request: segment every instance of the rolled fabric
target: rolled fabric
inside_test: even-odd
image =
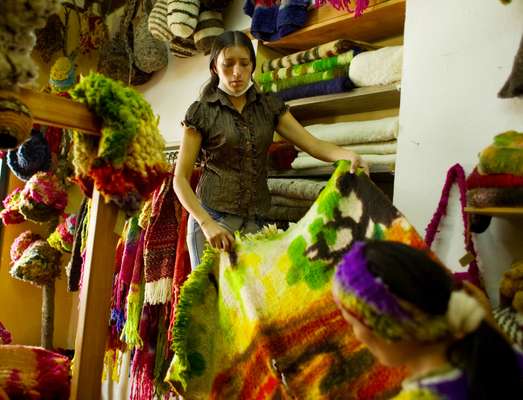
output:
[[[297,222],[306,214],[309,209],[308,207],[299,208],[295,207],[275,206],[271,206],[271,208],[262,216],[269,220],[280,221],[284,221]]]
[[[318,72],[329,70],[341,66],[349,65],[354,56],[355,52],[354,50],[349,50],[348,52],[322,59],[315,60],[311,62],[278,69],[265,72],[258,76],[256,80],[259,84],[263,84],[276,81]]]
[[[347,76],[347,66],[340,66],[329,70],[312,73],[272,82],[266,83],[260,85],[263,92],[270,92],[275,93],[290,88],[312,83],[331,80],[335,78]]]
[[[326,185],[326,181],[321,181],[306,179],[288,179],[272,178],[268,180],[268,187],[271,195],[278,195],[286,197],[298,199],[315,200]]]
[[[395,167],[396,154],[382,154],[378,155],[372,154],[364,154],[360,156],[369,166],[371,172],[375,171],[388,170],[392,171]],[[303,169],[319,167],[325,166],[332,165],[332,163],[318,160],[310,156],[297,157],[292,164],[292,169]]]
[[[341,93],[352,90],[354,86],[348,77],[341,77],[313,83],[282,90],[274,94],[285,101],[302,98],[325,95],[328,94]]]
[[[376,50],[361,53],[354,57],[349,68],[349,77],[356,87],[360,87],[390,84],[401,80],[403,57],[403,46],[391,46]]]
[[[292,208],[309,208],[313,204],[314,200],[302,199],[298,199],[287,197],[277,195],[273,195],[271,198],[271,206],[282,206]]]
[[[332,41],[315,47],[278,58],[265,61],[262,65],[262,72],[270,71],[276,69],[288,67],[295,65],[302,64],[312,61],[344,53],[355,47],[364,48],[372,47],[362,43],[357,43],[353,41],[344,39]]]
[[[515,131],[508,131],[495,136],[493,144],[481,151],[478,164],[479,172],[485,174],[499,173],[512,174],[518,176],[523,176],[523,134]]]
[[[483,208],[488,207],[506,207],[523,206],[523,187],[512,187],[510,188],[476,188],[467,191],[467,205],[471,207]]]
[[[397,149],[397,140],[391,140],[393,141],[383,142],[367,143],[350,145],[346,146],[340,146],[345,149],[353,151],[361,155],[366,154],[377,154],[375,155],[384,154],[395,154]],[[298,157],[308,156],[308,153],[304,152],[299,152]]]
[[[174,36],[184,38],[188,38],[193,34],[198,22],[198,17],[200,10],[200,0],[168,0],[167,7],[167,22],[169,29]]]
[[[348,145],[388,141],[396,139],[398,135],[399,127],[399,121],[398,117],[389,117],[376,120],[344,122],[329,124],[316,124],[306,126],[306,129],[314,136],[319,139],[328,141],[341,146]]]
[[[476,166],[471,173],[467,178],[466,182],[467,186],[467,189],[471,189],[483,187],[485,188],[490,187],[499,187],[497,188],[506,187],[523,186],[523,176],[518,176],[511,174],[480,174]]]
[[[197,49],[205,54],[209,54],[213,43],[216,37],[220,35],[224,32],[224,26],[221,12],[216,11],[202,11],[198,18],[198,22],[194,34],[194,42]]]

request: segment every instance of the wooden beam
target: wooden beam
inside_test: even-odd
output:
[[[482,208],[470,207],[466,207],[465,212],[473,214],[488,215],[486,216],[501,217],[510,218],[514,217],[523,218],[523,207],[488,207]]]
[[[25,103],[32,113],[34,122],[40,124],[60,127],[77,129],[84,132],[96,135],[100,135],[101,127],[101,121],[94,116],[85,105],[78,103],[66,98],[50,94],[37,92],[26,89],[21,89],[19,93],[13,93],[13,95],[19,97],[22,102]]]
[[[71,394],[71,400],[98,400],[101,395],[101,381],[106,340],[107,336],[115,257],[118,236],[114,232],[118,211],[114,205],[105,203],[99,192],[95,190],[93,194],[89,219],[85,266],[84,267],[79,309],[79,317],[76,335]]]

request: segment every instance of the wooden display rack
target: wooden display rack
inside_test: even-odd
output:
[[[517,217],[523,217],[523,207],[489,207],[483,208],[469,207],[465,207],[465,212],[473,214],[485,215],[489,216],[498,217],[504,217],[508,218]]]
[[[86,259],[84,268],[82,288],[80,292],[79,317],[76,334],[71,391],[70,399],[98,400],[101,395],[101,381],[110,310],[115,253],[118,237],[114,232],[118,211],[114,205],[105,203],[99,192],[94,190],[92,199],[86,249]],[[34,122],[65,128],[72,128],[96,135],[100,135],[100,121],[83,105],[58,96],[21,89],[19,93],[12,94],[20,98],[31,110]]]

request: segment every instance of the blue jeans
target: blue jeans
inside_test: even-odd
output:
[[[264,221],[258,217],[254,217],[248,218],[217,211],[202,204],[202,206],[217,223],[234,235],[234,232],[239,231],[242,233],[256,233],[263,227]],[[187,244],[190,257],[191,267],[193,269],[200,264],[206,241],[206,239],[200,226],[196,220],[189,214],[187,233]]]

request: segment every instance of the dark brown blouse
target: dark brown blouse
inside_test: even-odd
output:
[[[250,217],[261,214],[270,207],[270,198],[267,185],[267,152],[280,117],[288,108],[277,96],[259,93],[253,86],[247,93],[247,101],[240,115],[234,107],[225,93],[218,89],[212,94],[193,103],[189,108],[182,124],[198,131],[202,137],[201,154],[203,162],[203,172],[196,193],[205,205],[215,210],[245,217]]]

